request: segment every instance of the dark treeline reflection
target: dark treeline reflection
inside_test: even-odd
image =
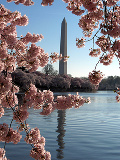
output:
[[[57,122],[58,120],[58,124],[57,128],[59,128],[55,131],[59,133],[57,137],[58,144],[59,148],[55,151],[57,151],[57,159],[63,159],[64,157],[64,151],[63,153],[65,145],[64,141],[65,131],[67,130],[64,129],[65,123],[66,111],[64,110],[58,110],[58,117]]]

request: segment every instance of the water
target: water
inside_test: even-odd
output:
[[[91,97],[92,104],[86,104],[78,109],[72,109],[64,111],[59,111],[55,110],[51,115],[47,116],[43,116],[39,114],[39,110],[37,111],[30,110],[30,115],[27,121],[30,125],[31,128],[37,127],[40,129],[41,135],[46,138],[46,144],[45,149],[51,152],[52,160],[59,160],[57,159],[69,160],[120,160],[120,104],[116,102],[115,98],[116,94],[112,91],[100,91],[96,93],[78,93],[84,97]],[[23,159],[28,160],[34,160],[29,155],[32,146],[25,144],[24,139],[25,135],[23,131],[23,137],[20,143],[14,145],[10,143],[6,145],[6,156],[11,160],[19,160]],[[5,122],[9,124],[12,118],[8,111],[4,117],[0,119],[0,123]],[[0,142],[0,147],[4,147],[4,143]],[[60,94],[59,92],[55,95]],[[68,94],[67,92],[63,94]],[[13,121],[13,126],[15,123]],[[75,94],[77,93],[72,93]]]

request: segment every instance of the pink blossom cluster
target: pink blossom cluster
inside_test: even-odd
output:
[[[24,140],[27,141],[25,142],[29,144],[33,144],[40,143],[38,142],[42,139],[41,138],[40,132],[38,128],[33,128],[35,129],[31,129],[31,130],[26,136]],[[45,140],[44,138],[43,144],[45,145]]]
[[[0,75],[0,99],[3,99],[5,97],[12,87],[12,84],[10,82],[11,79],[4,76],[5,75]]]
[[[59,55],[58,53],[54,52],[52,54],[51,52],[50,58],[51,58],[50,62],[53,63],[57,62],[57,60],[62,60],[62,58],[65,63],[68,59],[70,57],[68,56],[62,56],[62,54]]]
[[[119,32],[119,6],[118,6],[115,4],[119,1],[117,0],[102,1],[92,0],[62,0],[66,3],[68,3],[67,9],[70,11],[72,11],[72,13],[77,15],[81,15],[87,10],[88,12],[82,16],[81,17],[80,22],[79,20],[79,25],[82,29],[85,36],[89,37],[91,36],[94,29],[99,27],[99,21],[101,20],[105,20],[100,24],[101,28],[101,32],[104,34],[109,34],[113,37],[118,36]],[[105,10],[105,15],[104,12],[104,7],[114,7],[114,12],[111,8],[107,10]],[[81,10],[80,7],[84,8],[86,10]],[[112,20],[112,24],[111,22]],[[107,25],[106,23],[107,21]]]
[[[0,17],[1,15],[0,26],[1,26],[0,29],[0,42],[1,40],[0,50],[3,51],[3,54],[1,54],[0,59],[1,62],[4,63],[4,68],[1,69],[5,70],[7,69],[7,70],[11,71],[15,70],[15,65],[16,61],[14,56],[12,55],[14,54],[9,54],[7,51],[7,49],[15,49],[15,45],[16,45],[18,40],[17,37],[16,25],[18,25],[23,26],[28,24],[28,19],[26,15],[22,16],[21,15],[19,12],[15,11],[16,12],[11,12],[11,11],[6,9],[3,5],[0,5]]]
[[[99,71],[93,70],[93,71],[89,73],[89,79],[91,83],[95,85],[99,85],[99,84],[101,81],[104,75],[103,76],[102,71],[101,73],[99,69]]]
[[[27,60],[28,58],[26,68],[31,69],[28,71],[33,71],[37,70],[39,66],[44,67],[48,62],[49,57],[47,53],[46,55],[43,50],[44,49],[39,48],[41,47],[36,46],[36,44],[31,44],[31,45],[28,50],[26,56]]]
[[[17,48],[16,50],[17,58],[16,56],[17,61],[17,65],[20,66],[24,66],[32,72],[33,71],[37,70],[39,66],[43,67],[47,64],[49,60],[49,56],[47,52],[46,54],[43,49],[41,47],[37,46],[36,46],[35,42],[42,41],[43,37],[42,35],[32,35],[29,33],[27,33],[26,36],[21,39],[18,43],[16,47]],[[30,41],[32,44],[28,47],[30,48],[26,50],[26,48],[25,44],[28,44]],[[20,53],[22,52],[25,51],[25,53],[24,54]],[[22,42],[24,45],[21,47]],[[34,42],[33,44],[32,42]]]
[[[101,52],[100,48],[94,49],[91,48],[91,50],[89,54],[91,57],[98,57],[101,53]]]
[[[37,70],[39,66],[44,67],[48,63],[49,57],[48,53],[45,53],[43,49],[35,44],[36,43],[44,38],[43,35],[27,33],[26,35],[18,38],[16,28],[16,26],[26,26],[28,23],[28,17],[25,15],[22,16],[20,12],[17,11],[13,12],[7,9],[1,4],[0,7],[0,52],[3,54],[0,54],[0,72],[2,72],[0,76],[0,119],[4,113],[4,108],[11,108],[13,111],[13,120],[16,120],[17,123],[18,121],[20,126],[18,130],[14,130],[5,123],[0,124],[0,140],[8,143],[12,141],[15,145],[19,142],[22,137],[18,131],[26,130],[27,135],[25,139],[26,142],[34,145],[34,149],[33,147],[30,154],[34,159],[41,159],[50,160],[51,156],[49,152],[45,151],[45,138],[40,136],[40,132],[38,128],[32,129],[29,133],[28,129],[28,125],[24,124],[24,121],[29,117],[28,108],[32,107],[35,109],[42,109],[41,115],[47,115],[51,113],[55,109],[60,109],[60,104],[67,103],[61,108],[64,109],[73,107],[69,104],[71,104],[77,108],[78,108],[85,103],[89,103],[90,100],[88,98],[87,100],[77,95],[75,96],[69,95],[66,99],[63,95],[60,100],[58,96],[57,99],[54,103],[54,98],[53,94],[50,90],[46,91],[38,91],[36,87],[33,84],[26,93],[23,102],[24,103],[20,105],[16,105],[18,104],[17,96],[16,98],[15,92],[18,92],[18,88],[12,83],[11,74],[16,68],[16,64],[19,67],[25,66],[29,71],[33,71]],[[32,0],[7,0],[7,2],[12,2],[12,1],[16,4],[22,4],[27,6],[35,4]],[[52,53],[50,58],[55,62],[63,58],[64,62],[69,58],[68,56],[62,57],[62,55],[55,52]],[[43,0],[42,3],[43,6],[51,5],[55,0]],[[5,156],[5,151],[2,149],[0,149],[0,158],[7,160]],[[79,9],[72,11],[77,13],[75,14],[80,14],[81,10]],[[70,105],[69,107],[66,105]],[[71,103],[67,102],[70,101]],[[28,44],[31,43],[31,45]]]
[[[83,7],[89,11],[87,12],[95,12],[98,8],[99,7],[101,6],[102,7],[101,1],[99,2],[96,0],[62,0],[66,3],[68,3],[68,6],[66,7],[70,12],[71,10],[73,14],[78,15],[79,15],[79,16],[85,12],[85,10],[83,10]],[[81,6],[82,9],[80,9]]]
[[[0,148],[0,160],[7,160],[7,159],[5,155],[5,149],[4,148]]]
[[[109,39],[104,36],[102,36],[98,38],[96,42],[96,44],[100,47],[101,51],[105,52],[100,58],[100,63],[102,63],[104,65],[110,65],[113,61],[114,56],[117,56],[115,57],[120,58],[119,44],[120,44],[119,40],[118,40],[113,43],[109,40],[111,39]],[[106,53],[107,52],[109,53]]]
[[[29,114],[27,110],[24,110],[20,109],[13,112],[13,119],[17,121],[15,122],[24,122],[29,116]]]
[[[49,90],[44,90],[43,93],[44,93],[43,97],[44,95],[43,99],[45,103],[52,103],[54,99],[54,97],[53,92],[52,92]]]
[[[7,0],[7,2],[10,2],[15,1],[13,2],[17,5],[21,3],[22,4],[26,6],[29,6],[34,5],[34,2],[31,0]],[[55,0],[42,0],[41,6],[42,4],[42,6],[46,6],[50,5],[51,6],[54,1]]]
[[[4,114],[4,107],[3,109],[0,105],[0,119]]]
[[[85,47],[85,39],[82,37],[81,39],[77,38],[76,39],[76,46],[79,48]]]
[[[42,0],[41,6],[42,4],[42,6],[46,6],[50,5],[51,6],[54,1],[55,0]]]
[[[17,91],[19,90],[17,86],[14,85],[14,87],[11,83],[11,79],[10,75],[7,77],[4,76],[4,74],[1,74],[0,77],[0,119],[4,114],[4,108],[11,108],[15,106],[17,103],[18,105],[18,100],[15,94],[15,92],[19,92]]]
[[[107,5],[107,6],[112,7],[110,6],[116,5],[116,3],[120,0],[108,0]]]
[[[119,18],[120,6],[118,6],[114,5],[113,9],[112,9],[108,11],[107,10],[105,14],[105,18],[104,20],[100,25],[101,29],[101,33],[105,35],[109,35],[114,38],[119,38],[120,34],[119,32],[120,30],[120,20]],[[106,6],[108,4],[107,2]]]
[[[17,105],[18,101],[17,97],[14,92],[9,91],[7,95],[1,100],[1,103],[2,107],[6,108],[10,108],[15,106],[16,103]]]
[[[73,95],[69,94],[66,98],[66,96],[57,96],[56,103],[54,104],[57,110],[58,109],[63,110],[72,108],[74,105],[75,108],[79,108],[80,107],[85,103],[90,103],[90,98],[86,99],[81,96],[80,97],[77,93],[77,95]]]
[[[42,159],[45,160],[51,160],[51,156],[50,152],[45,151],[43,146],[39,144],[36,144],[34,148],[33,147],[30,153],[30,156],[35,159],[42,160]]]
[[[96,9],[96,11],[90,12],[88,14],[81,16],[81,19],[80,19],[78,24],[79,26],[83,31],[84,36],[87,37],[91,37],[92,33],[94,30],[95,29],[99,27],[99,21],[104,19],[103,18],[102,15],[103,17],[103,11],[99,9]]]
[[[42,40],[44,37],[41,33],[40,35],[38,34],[33,34],[32,36],[32,34],[28,32],[26,35],[27,36],[21,37],[21,41],[25,44],[26,44],[30,43],[28,42],[35,43]]]
[[[5,70],[9,71],[10,72],[14,71],[16,69],[16,65],[20,66],[19,67],[23,66],[27,68],[30,72],[37,70],[39,66],[43,67],[48,64],[49,58],[49,54],[44,52],[44,50],[40,47],[35,44],[36,43],[44,38],[42,34],[32,34],[28,32],[24,37],[22,35],[19,39],[17,36],[16,26],[26,26],[28,23],[28,17],[25,15],[21,16],[21,13],[16,11],[15,12],[11,12],[11,11],[6,9],[3,5],[0,5],[0,13],[1,17],[0,24],[0,39],[1,41],[0,50],[3,54],[0,55],[0,63],[1,61],[0,71]],[[55,56],[55,53],[52,57],[53,62],[55,62],[60,59],[57,57],[61,57],[59,55]],[[14,2],[17,3],[23,3],[23,5],[25,1],[25,5],[27,2],[27,0],[18,0]],[[27,46],[30,42],[31,44],[31,46]],[[8,49],[10,50],[8,54]]]
[[[67,62],[69,57],[71,56],[64,56],[63,59],[64,62]]]
[[[42,67],[45,67],[43,66],[47,65],[49,57],[49,54],[47,53],[41,52],[41,53],[38,57],[39,61],[39,65]]]
[[[49,114],[55,109],[53,105],[53,103],[54,97],[53,92],[52,92],[49,90],[44,90],[43,92],[39,90],[38,92],[37,89],[35,86],[36,85],[31,84],[31,86],[27,92],[26,91],[25,96],[23,102],[23,103],[20,107],[19,109],[24,111],[28,109],[29,108],[33,107],[35,109],[43,109],[41,113],[39,113],[43,115],[47,115]],[[27,111],[23,114],[21,114],[23,121],[27,119],[28,117]],[[17,120],[18,122],[19,120],[19,119]],[[17,119],[17,117],[15,118]]]
[[[116,100],[119,104],[120,100],[120,88],[118,88],[113,92],[116,92],[117,93]]]
[[[107,65],[106,66],[111,64],[113,60],[114,55],[112,54],[108,54],[106,55],[105,55],[101,57],[100,58],[100,63],[103,63],[103,65]]]
[[[96,43],[100,48],[103,52],[107,52],[105,51],[111,52],[111,44],[110,40],[103,35],[104,36],[99,37],[96,42]]]
[[[72,11],[72,13],[78,16],[79,16],[84,13],[84,10],[81,10],[80,7],[82,4],[79,0],[79,3],[78,1],[74,2],[76,1],[68,1],[62,0],[66,3],[68,3],[68,6],[66,8],[69,10],[67,11]]]
[[[25,143],[32,144],[34,145],[34,149],[33,147],[30,153],[30,156],[35,159],[40,159],[51,160],[51,156],[49,152],[46,151],[44,147],[45,145],[45,139],[44,137],[40,135],[40,132],[38,128],[33,128],[26,136],[24,140],[27,142]]]
[[[81,15],[78,25],[83,31],[84,36],[87,37],[91,37],[94,30],[98,28],[99,28],[91,39],[87,41],[93,40],[93,46],[94,44],[94,39],[97,38],[96,43],[100,48],[95,49],[91,49],[89,55],[93,57],[97,57],[100,55],[101,51],[104,52],[100,58],[98,59],[100,59],[97,64],[100,63],[102,63],[104,65],[109,65],[112,63],[114,55],[115,56],[116,56],[118,60],[119,61],[120,61],[120,57],[119,40],[117,40],[120,36],[120,8],[119,3],[118,5],[119,0],[109,0],[105,1],[99,0],[101,1],[95,0],[63,0],[64,2],[68,4],[67,9],[70,11],[72,11],[72,13],[77,15]],[[76,45],[79,49],[80,48],[85,46],[85,42],[84,38],[81,38],[81,41],[78,37],[76,40]],[[100,36],[99,38],[98,33],[101,32],[102,36]],[[97,74],[97,76],[100,76],[99,78],[101,79],[101,74]]]
[[[68,3],[67,9],[70,11],[72,11],[72,13],[78,15],[82,15],[85,11],[86,9],[88,12],[82,16],[81,17],[78,24],[80,28],[82,28],[84,35],[84,36],[89,37],[93,34],[92,33],[94,30],[95,29],[99,27],[99,21],[104,19],[103,18],[104,13],[103,15],[104,11],[99,8],[103,8],[102,2],[101,1],[91,0],[62,0],[66,3]],[[81,6],[82,8],[83,9],[83,6],[85,10],[83,10],[80,9]]]
[[[50,62],[53,63],[57,62],[57,60],[61,60],[62,58],[62,54],[59,55],[58,53],[54,52],[52,54],[51,52],[50,59],[51,57]]]
[[[6,123],[2,123],[4,124],[0,124],[0,141],[10,143],[8,142],[13,142],[14,144],[18,144],[16,143],[20,142],[20,140],[22,137],[19,132],[16,131],[18,130],[13,130],[11,127],[10,129]]]
[[[120,40],[116,40],[113,45],[112,48],[115,53],[116,57],[119,58],[120,58]]]
[[[42,111],[39,113],[42,115],[48,115],[52,113],[55,109],[55,107],[54,103],[46,103],[48,104],[44,104],[43,107]]]
[[[73,107],[78,108],[84,104],[84,103],[88,103],[91,101],[89,100],[84,98],[78,95],[68,95],[67,97],[63,96],[58,96],[57,99],[54,99],[54,97],[53,92],[52,92],[49,90],[44,90],[43,92],[39,90],[38,91],[36,87],[32,83],[29,89],[25,94],[25,96],[23,100],[23,104],[17,109],[16,110],[13,114],[13,119],[20,123],[25,121],[28,118],[29,114],[27,110],[29,108],[37,109],[41,109],[43,110],[39,113],[42,115],[48,115],[56,109],[66,109],[71,108]]]
[[[13,2],[17,5],[21,3],[22,4],[26,6],[29,6],[34,5],[34,2],[31,0],[7,0],[7,2],[10,2],[15,1]]]

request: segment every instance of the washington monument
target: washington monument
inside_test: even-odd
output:
[[[64,18],[61,25],[61,34],[60,49],[60,55],[61,53],[63,57],[66,56],[67,56],[67,23],[65,18]],[[63,59],[59,61],[59,73],[60,75],[65,74],[67,75],[67,62],[64,62]]]

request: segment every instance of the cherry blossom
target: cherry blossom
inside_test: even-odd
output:
[[[64,56],[63,59],[64,62],[67,62],[69,57],[70,56]]]
[[[46,64],[47,66],[47,64],[49,60],[49,54],[47,53],[41,52],[41,53],[38,57],[39,61],[40,59],[39,66],[44,67]]]
[[[51,58],[50,62],[53,63],[55,63],[59,58],[59,53],[53,52],[52,54],[51,52],[50,58]]]
[[[53,92],[52,92],[49,90],[45,90],[43,91],[44,95],[44,101],[45,103],[49,103],[53,102],[54,97]]]
[[[107,6],[111,7],[112,6],[116,4],[119,0],[110,0],[107,2]]]
[[[88,54],[92,57],[97,57],[101,54],[101,50],[98,48],[96,49],[91,49],[90,53]]]
[[[102,72],[94,70],[93,71],[89,73],[89,79],[91,83],[95,85],[99,85],[99,84],[101,81],[104,75],[103,76]]]
[[[83,5],[84,8],[88,10],[88,12],[92,12],[96,11],[97,7],[95,6],[97,6],[97,2],[89,0],[85,1],[82,1]]]
[[[41,5],[44,6],[53,5],[51,4],[55,1],[53,0],[42,0],[42,1]]]
[[[42,91],[38,91],[36,94],[35,99],[36,102],[33,107],[35,109],[42,109],[42,107],[44,104],[44,93]]]
[[[6,143],[13,142],[15,144],[16,144],[21,141],[19,140],[22,138],[22,134],[21,136],[19,132],[16,131],[18,130],[14,130],[11,128],[9,128],[9,130],[7,134],[3,140],[3,141],[8,142]]]
[[[4,107],[3,109],[0,105],[0,119],[4,114]]]
[[[32,34],[28,32],[25,36],[17,37],[17,26],[24,26],[28,25],[29,18],[25,15],[22,16],[20,12],[17,11],[13,12],[7,9],[1,4],[0,7],[0,53],[0,65],[1,63],[0,70],[1,73],[0,78],[0,119],[4,114],[4,107],[11,108],[13,111],[13,119],[17,122],[19,122],[19,126],[18,130],[14,130],[5,123],[0,124],[0,141],[8,142],[18,143],[22,137],[18,131],[25,130],[26,132],[26,136],[25,141],[30,144],[34,145],[30,153],[31,157],[35,159],[40,159],[51,160],[50,152],[47,152],[44,147],[45,145],[45,138],[41,137],[39,129],[37,127],[29,131],[28,125],[24,125],[24,121],[29,117],[28,108],[39,109],[43,110],[39,113],[42,115],[48,115],[55,109],[69,109],[73,107],[76,108],[82,107],[84,103],[90,103],[90,98],[86,99],[78,95],[79,94],[74,95],[62,96],[58,96],[55,100],[53,94],[50,90],[46,91],[38,91],[35,85],[31,84],[29,90],[25,92],[23,103],[15,107],[18,102],[15,92],[18,92],[18,88],[13,84],[11,83],[12,81],[10,74],[16,69],[16,65],[19,67],[25,66],[30,72],[37,70],[39,66],[40,67],[44,67],[48,62],[50,57],[51,64],[58,60],[62,60],[62,58],[65,63],[68,60],[69,56],[62,57],[62,54],[54,52],[50,55],[44,51],[41,47],[36,45],[36,43],[44,38],[42,34]],[[119,41],[120,33],[120,7],[118,4],[118,0],[99,1],[95,0],[62,0],[68,4],[67,9],[77,16],[81,16],[78,25],[83,31],[84,37],[91,37],[95,30],[98,29],[91,39],[87,40],[83,37],[80,39],[76,37],[76,46],[79,48],[84,47],[86,42],[93,40],[93,46],[96,38],[96,44],[99,48],[95,49],[91,49],[89,56],[96,57],[100,55],[98,63],[102,63],[103,65],[107,65],[111,64],[115,55],[120,63],[120,39]],[[99,85],[103,77],[103,73],[99,71],[94,70],[89,73],[89,79],[91,83],[95,85]],[[18,5],[20,3],[26,6],[29,6],[35,3],[31,0],[7,0],[7,2],[13,2]],[[52,5],[55,0],[42,0],[41,6],[45,6]],[[0,148],[0,159],[7,160],[5,156],[5,150],[2,148]],[[116,91],[117,95],[116,98],[117,102],[120,102],[120,90],[118,87]],[[101,36],[97,35],[100,31]],[[95,68],[96,70],[97,64]]]
[[[119,104],[120,100],[120,95],[117,95],[116,98],[116,100]]]
[[[9,124],[4,123],[2,124],[0,124],[0,141],[4,141],[5,138],[9,130],[8,125]]]
[[[34,43],[35,43],[42,40],[44,37],[41,33],[40,35],[38,34],[33,34],[32,36],[32,34],[28,32],[25,37],[22,37],[21,40],[24,44],[28,44],[29,42]]]
[[[15,104],[18,104],[18,100],[17,97],[13,92],[9,91],[7,95],[1,100],[1,103],[2,107],[6,108],[10,108],[15,106]]]
[[[13,2],[17,5],[21,3],[22,4],[28,6],[34,5],[34,2],[32,0],[7,0],[7,2],[10,2],[15,1]]]
[[[115,41],[112,47],[113,52],[115,52],[115,54],[119,59],[120,57],[120,40],[116,40],[118,41]]]
[[[9,78],[5,77],[2,75],[0,77],[0,98],[1,100],[4,96],[5,97],[12,87],[12,85]]]
[[[24,44],[22,40],[18,40],[16,44],[15,45],[15,51],[17,51],[13,54],[16,55],[19,53],[22,54],[20,53],[25,53],[27,48],[24,41]]]
[[[85,39],[84,38],[78,39],[80,38],[76,38],[76,46],[79,48],[81,48],[85,46]]]
[[[97,38],[96,42],[95,43],[101,48],[95,49],[91,49],[90,53],[89,55],[93,57],[98,57],[100,54],[100,49],[104,54],[100,58],[100,59],[97,64],[100,63],[104,63],[102,64],[107,65],[111,64],[114,56],[115,55],[118,59],[119,62],[120,54],[118,45],[119,41],[120,40],[116,40],[116,39],[120,37],[120,25],[119,27],[120,21],[119,17],[120,7],[118,3],[118,0],[100,1],[94,0],[84,0],[86,1],[80,0],[81,1],[75,0],[62,0],[66,3],[68,3],[67,9],[73,13],[74,14],[75,10],[77,14],[77,11],[79,16],[79,12],[81,12],[80,14],[81,16],[78,24],[79,26],[83,31],[84,36],[87,37],[91,37],[94,30],[95,31],[99,26],[99,30],[96,33],[88,42],[93,39]],[[86,42],[84,38],[82,36],[81,41],[78,37],[76,40],[76,46],[79,48],[84,47]],[[100,36],[96,35],[100,32],[102,33],[102,36]],[[82,12],[79,10],[83,9],[83,11]],[[84,12],[85,10],[86,8],[87,12]],[[94,41],[93,44],[94,46]]]
[[[28,24],[28,18],[25,14],[23,17],[22,15],[19,19],[18,17],[14,22],[14,25],[23,26],[29,25]]]
[[[16,143],[20,142],[20,140],[22,137],[19,132],[16,131],[18,130],[13,130],[12,128],[8,128],[8,125],[5,123],[1,124],[0,125],[0,141],[3,141],[9,143],[9,142],[13,142],[14,144],[18,144]]]
[[[68,1],[66,3],[68,3],[68,6],[66,7],[68,9],[68,11],[72,11],[73,14],[77,15],[77,16],[79,16],[84,13],[84,10],[81,10],[80,7],[83,4],[79,2],[74,2],[73,1],[71,2],[71,1]],[[64,1],[65,2],[65,1]]]
[[[35,129],[31,129],[31,130],[26,136],[24,140],[26,141],[26,143],[32,144],[36,144],[41,138],[40,132],[38,128],[33,128]]]
[[[15,122],[19,122],[19,123],[23,122],[28,118],[29,114],[27,110],[23,110],[19,109],[21,110],[15,110],[17,111],[13,112],[13,119],[17,121]]]
[[[0,53],[3,53],[1,54],[0,54],[0,58],[3,59],[7,56],[7,51],[6,46],[7,46],[5,42],[4,44],[2,43],[0,47]],[[1,62],[2,62],[2,61],[1,60]]]
[[[7,160],[6,155],[5,157],[5,152],[6,152],[4,148],[0,148],[0,160]]]
[[[96,42],[96,44],[100,47],[103,52],[108,51],[108,52],[111,51],[111,43],[109,39],[104,36],[102,36],[98,38]]]
[[[116,100],[119,104],[120,100],[120,88],[117,87],[117,89],[113,91],[116,93],[117,93]]]
[[[52,103],[48,103],[43,105],[43,109],[42,112],[39,113],[42,115],[48,115],[53,112],[55,108],[53,104],[52,106]]]
[[[103,63],[103,65],[107,65],[106,66],[111,64],[113,60],[114,55],[112,54],[108,54],[102,57],[100,57],[100,63]]]
[[[26,136],[24,140],[27,142],[25,143],[34,144],[34,149],[33,147],[30,153],[30,156],[35,159],[40,159],[51,160],[51,156],[50,152],[47,152],[44,147],[45,145],[45,138],[42,136],[41,138],[40,132],[38,128],[33,128]]]
[[[34,149],[33,147],[30,153],[30,156],[35,159],[40,159],[51,160],[51,156],[50,152],[45,151],[44,146],[40,144],[36,144],[35,146],[34,144]]]
[[[78,108],[80,107],[85,103],[91,102],[90,101],[89,97],[86,101],[86,99],[82,97],[77,94],[78,95],[73,95],[69,94],[67,97],[63,96],[57,96],[56,103],[54,104],[56,108],[62,110],[63,108],[63,110],[72,108],[73,107]]]

